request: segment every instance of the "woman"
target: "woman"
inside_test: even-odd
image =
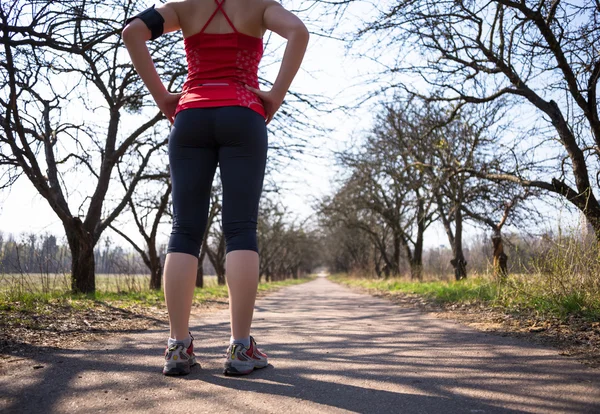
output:
[[[272,120],[301,64],[309,38],[307,29],[297,17],[272,0],[180,0],[153,7],[128,20],[122,36],[134,66],[162,112],[173,124],[169,140],[169,154],[173,207],[173,225],[164,270],[164,289],[170,324],[170,336],[165,354],[164,375],[187,375],[196,361],[193,349],[193,341],[188,328],[201,240],[206,226],[212,180],[218,163],[223,187],[222,220],[227,246],[226,273],[230,302],[231,337],[224,368],[224,374],[240,375],[267,366],[267,356],[258,349],[250,331],[259,276],[259,260],[256,236],[258,205],[263,182],[267,149],[267,124]],[[182,29],[188,66],[188,77],[180,94],[168,92],[160,81],[145,42],[166,33]],[[279,73],[270,91],[259,91],[257,68],[263,52],[262,37],[268,29],[288,39]]]

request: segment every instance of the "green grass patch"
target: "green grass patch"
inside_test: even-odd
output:
[[[553,316],[565,319],[572,315],[579,316],[596,321],[600,319],[600,296],[584,290],[557,288],[549,289],[543,275],[512,275],[506,283],[500,284],[490,278],[482,277],[470,278],[460,281],[440,281],[416,282],[400,278],[380,279],[358,278],[345,275],[331,275],[330,280],[351,287],[358,287],[381,293],[399,293],[416,294],[440,304],[455,303],[480,303],[509,312],[533,312],[542,316]]]
[[[109,289],[105,290],[98,290],[92,295],[74,294],[68,291],[55,289],[48,292],[30,291],[23,289],[8,288],[0,289],[0,311],[7,312],[15,311],[42,314],[52,307],[64,307],[74,309],[90,309],[101,303],[105,303],[122,308],[127,308],[133,306],[150,306],[159,307],[164,306],[164,295],[162,290],[156,291],[151,290],[146,287],[138,289],[124,290]],[[205,281],[205,288],[195,288],[194,297],[194,303],[198,304],[227,299],[228,295],[227,286],[217,284],[216,277],[212,278],[208,277]],[[299,279],[292,279],[258,284],[258,291],[264,293],[283,287],[304,283],[314,279],[310,277]]]
[[[349,286],[359,287],[382,292],[400,292],[421,295],[440,303],[457,302],[491,301],[497,297],[498,291],[498,286],[480,278],[471,279],[455,282],[440,281],[420,282],[407,281],[407,280],[394,278],[388,279],[378,279],[356,278],[343,275],[334,275],[329,278],[336,282]]]

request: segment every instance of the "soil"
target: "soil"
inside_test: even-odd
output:
[[[74,301],[74,303],[53,303],[38,307],[35,311],[19,309],[18,305],[8,309],[0,309],[0,365],[17,361],[56,349],[63,349],[76,347],[85,342],[94,341],[113,335],[143,331],[156,326],[165,326],[169,318],[165,305],[151,306],[139,304],[123,306],[104,302],[82,302]],[[196,304],[191,313],[204,313],[227,308],[227,300],[217,300]]]

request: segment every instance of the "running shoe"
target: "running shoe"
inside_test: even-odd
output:
[[[179,375],[186,375],[190,373],[191,367],[197,363],[193,349],[193,336],[189,347],[186,350],[182,343],[176,343],[172,345],[165,350],[165,362],[163,370],[163,374],[172,376]]]
[[[224,366],[224,375],[243,375],[248,374],[255,369],[263,368],[268,365],[268,356],[259,350],[253,337],[250,337],[250,345],[248,348],[239,343],[234,343],[229,346],[227,350],[227,357]]]

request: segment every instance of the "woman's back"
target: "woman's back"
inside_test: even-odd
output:
[[[262,116],[266,116],[263,104],[257,94],[248,90],[247,86],[258,88],[258,67],[263,54],[262,31],[263,22],[261,7],[267,3],[260,0],[253,0],[246,2],[242,0],[188,0],[178,4],[181,10],[174,10],[180,19],[179,23],[183,31],[186,56],[188,64],[188,73],[175,114],[185,109],[230,106],[241,106],[251,108]],[[246,33],[237,27],[245,27]],[[208,8],[211,2],[213,7]],[[228,5],[229,11],[224,8]]]
[[[180,103],[191,88],[226,86],[231,90],[232,82],[236,87],[235,99],[227,90],[214,105],[240,105],[250,107],[265,116],[266,122],[270,122],[282,103],[291,83],[299,68],[308,42],[309,34],[303,22],[274,0],[172,0],[158,6],[154,6],[128,19],[122,35],[135,67],[163,113],[173,122],[177,109],[182,109]],[[181,94],[168,93],[158,77],[145,42],[176,30],[182,30],[188,63],[188,77]],[[270,91],[261,91],[258,86],[257,63],[262,55],[262,37],[267,29],[287,40],[279,72]],[[213,97],[209,96],[198,95],[199,100],[211,101]],[[246,103],[247,91],[254,96]]]
[[[270,1],[260,0],[184,0],[171,3],[179,18],[179,21],[184,37],[189,37],[200,32],[208,21],[211,16],[213,17],[204,31],[206,33],[219,34],[232,33],[234,30],[228,22],[224,14],[220,11],[213,15],[218,7],[218,3],[221,3],[221,8],[230,20],[237,31],[253,37],[262,38],[265,31],[263,20],[264,10]]]

